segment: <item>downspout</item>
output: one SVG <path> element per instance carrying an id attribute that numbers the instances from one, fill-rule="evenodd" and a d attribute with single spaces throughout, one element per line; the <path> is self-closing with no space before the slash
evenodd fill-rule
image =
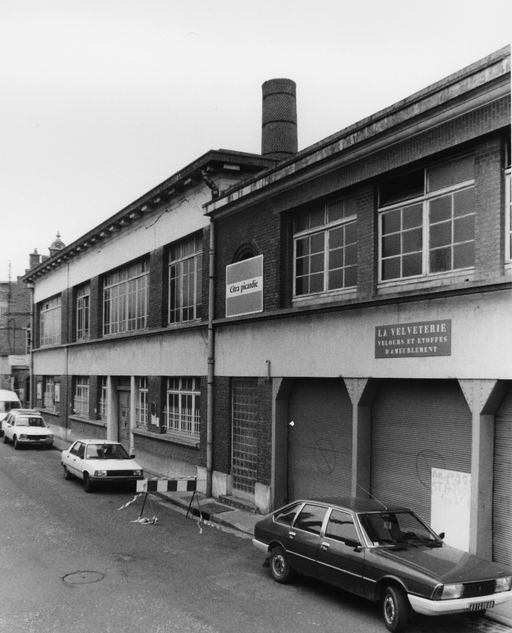
<path id="1" fill-rule="evenodd" d="M 29 379 L 30 383 L 29 398 L 29 407 L 30 409 L 34 408 L 35 399 L 34 398 L 35 387 L 34 380 L 34 369 L 33 354 L 35 331 L 34 333 L 35 315 L 34 294 L 35 286 L 33 282 L 27 282 L 27 286 L 30 292 L 30 321 L 29 325 L 30 337 L 29 364 Z"/>
<path id="2" fill-rule="evenodd" d="M 213 322 L 214 318 L 215 300 L 215 245 L 214 222 L 210 217 L 208 283 L 208 312 L 207 319 L 208 323 L 207 338 L 207 404 L 206 435 L 206 497 L 212 497 L 212 491 L 213 459 L 213 434 L 214 412 L 214 387 L 215 353 L 214 327 Z M 208 169 L 203 169 L 201 173 L 204 182 L 210 188 L 212 195 L 212 200 L 218 197 L 219 193 L 219 188 L 208 173 Z"/>

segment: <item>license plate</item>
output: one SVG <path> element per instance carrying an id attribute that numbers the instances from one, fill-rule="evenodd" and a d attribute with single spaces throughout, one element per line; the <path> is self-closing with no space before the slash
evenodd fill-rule
<path id="1" fill-rule="evenodd" d="M 480 611 L 492 608 L 496 605 L 494 601 L 486 601 L 488 602 L 474 603 L 469 606 L 469 611 Z"/>

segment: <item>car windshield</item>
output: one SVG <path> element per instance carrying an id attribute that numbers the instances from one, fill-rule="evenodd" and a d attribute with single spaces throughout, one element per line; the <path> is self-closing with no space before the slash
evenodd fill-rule
<path id="1" fill-rule="evenodd" d="M 42 427 L 47 427 L 43 419 L 38 417 L 19 417 L 16 422 L 16 426 Z"/>
<path id="2" fill-rule="evenodd" d="M 409 545 L 416 546 L 420 544 L 428 545 L 432 547 L 441 545 L 441 540 L 430 530 L 425 526 L 413 512 L 409 511 L 394 512 L 386 511 L 375 512 L 359 515 L 360 521 L 368 537 L 372 542 L 374 546 L 402 546 Z"/>
<path id="3" fill-rule="evenodd" d="M 129 459 L 129 456 L 124 447 L 119 444 L 107 444 L 100 443 L 96 444 L 88 444 L 86 452 L 86 458 L 91 459 Z"/>

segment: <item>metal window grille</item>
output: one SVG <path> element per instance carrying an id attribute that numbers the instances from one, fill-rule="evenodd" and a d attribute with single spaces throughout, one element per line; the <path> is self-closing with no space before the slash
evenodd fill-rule
<path id="1" fill-rule="evenodd" d="M 146 262 L 142 261 L 116 271 L 105 277 L 103 292 L 103 330 L 105 335 L 127 332 L 143 329 L 147 326 L 149 287 L 148 281 L 149 273 Z"/>
<path id="2" fill-rule="evenodd" d="M 61 341 L 61 300 L 60 296 L 45 301 L 41 306 L 40 313 L 40 343 L 42 346 L 46 345 L 59 344 Z"/>
<path id="3" fill-rule="evenodd" d="M 136 379 L 136 426 L 145 428 L 148 424 L 148 381 L 147 377 L 140 377 Z"/>
<path id="4" fill-rule="evenodd" d="M 168 323 L 186 322 L 198 318 L 198 309 L 201 304 L 202 245 L 201 236 L 195 236 L 194 238 L 184 241 L 172 247 L 169 254 L 169 300 Z"/>
<path id="5" fill-rule="evenodd" d="M 167 431 L 193 438 L 199 439 L 200 431 L 200 382 L 199 378 L 186 377 L 180 378 L 175 377 L 167 379 L 166 408 L 164 414 L 166 427 Z"/>
<path id="6" fill-rule="evenodd" d="M 76 377 L 74 383 L 74 391 L 73 404 L 74 414 L 79 416 L 89 418 L 89 377 Z"/>

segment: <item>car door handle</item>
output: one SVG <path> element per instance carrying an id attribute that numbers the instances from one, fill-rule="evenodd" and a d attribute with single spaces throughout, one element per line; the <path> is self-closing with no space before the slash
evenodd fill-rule
<path id="1" fill-rule="evenodd" d="M 289 531 L 288 536 L 289 534 L 289 537 L 293 539 L 296 535 L 296 532 L 292 531 Z"/>
<path id="2" fill-rule="evenodd" d="M 330 544 L 329 543 L 323 542 L 320 547 L 321 550 L 326 551 L 330 548 Z"/>

